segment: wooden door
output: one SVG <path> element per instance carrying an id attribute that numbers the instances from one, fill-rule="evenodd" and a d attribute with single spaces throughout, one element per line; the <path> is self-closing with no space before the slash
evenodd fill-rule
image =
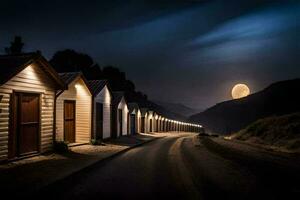
<path id="1" fill-rule="evenodd" d="M 123 114 L 122 109 L 118 109 L 118 115 L 119 129 L 119 136 L 122 136 L 123 134 Z"/>
<path id="2" fill-rule="evenodd" d="M 96 139 L 103 139 L 103 104 L 101 103 L 96 103 Z"/>
<path id="3" fill-rule="evenodd" d="M 131 129 L 130 133 L 133 134 L 137 133 L 136 132 L 136 118 L 134 114 L 131 114 L 130 117 L 130 125 Z"/>
<path id="4" fill-rule="evenodd" d="M 75 136 L 75 132 L 76 122 L 75 115 L 76 101 L 66 100 L 64 102 L 64 140 L 69 143 L 73 143 L 76 141 Z"/>
<path id="5" fill-rule="evenodd" d="M 11 119 L 12 126 L 9 137 L 9 158 L 12 158 L 20 156 L 24 156 L 30 154 L 39 152 L 40 136 L 40 94 L 22 93 L 14 93 L 13 95 Z"/>
<path id="6" fill-rule="evenodd" d="M 141 132 L 144 133 L 145 133 L 145 117 L 141 117 Z"/>
<path id="7" fill-rule="evenodd" d="M 152 119 L 150 119 L 150 132 L 154 131 L 152 129 Z"/>

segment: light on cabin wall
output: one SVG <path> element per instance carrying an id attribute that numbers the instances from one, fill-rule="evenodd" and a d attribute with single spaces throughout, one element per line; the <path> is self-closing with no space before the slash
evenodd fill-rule
<path id="1" fill-rule="evenodd" d="M 40 80 L 40 79 L 37 74 L 36 72 L 35 74 L 35 70 L 32 64 L 28 65 L 24 70 L 25 73 L 28 77 L 33 78 L 39 80 Z"/>
<path id="2" fill-rule="evenodd" d="M 76 83 L 78 84 L 75 84 L 75 88 L 78 89 L 80 88 L 80 84 Z"/>
<path id="3" fill-rule="evenodd" d="M 28 70 L 26 73 L 27 75 L 31 77 L 34 76 L 34 72 Z"/>
<path id="4" fill-rule="evenodd" d="M 76 83 L 74 86 L 76 90 L 77 95 L 84 95 L 86 92 L 85 88 L 79 83 Z"/>
<path id="5" fill-rule="evenodd" d="M 26 69 L 24 70 L 26 70 L 26 74 L 29 76 L 33 76 L 34 74 L 33 70 L 32 72 L 33 68 L 32 65 L 28 65 Z"/>

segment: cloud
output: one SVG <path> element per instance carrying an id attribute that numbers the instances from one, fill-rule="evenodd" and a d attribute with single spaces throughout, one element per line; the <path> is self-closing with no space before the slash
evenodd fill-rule
<path id="1" fill-rule="evenodd" d="M 249 59 L 253 60 L 253 57 L 260 57 L 269 52 L 270 51 L 276 51 L 280 47 L 285 45 L 286 39 L 292 36 L 295 40 L 299 40 L 300 36 L 295 37 L 295 33 L 300 30 L 300 18 L 300 4 L 297 4 L 279 8 L 280 7 L 273 7 L 234 19 L 231 20 L 217 27 L 213 30 L 203 35 L 201 35 L 189 42 L 187 46 L 190 50 L 190 54 L 187 58 L 191 59 L 197 56 L 198 61 L 207 62 L 239 61 L 244 59 L 248 60 Z M 294 43 L 289 45 L 298 45 Z"/>

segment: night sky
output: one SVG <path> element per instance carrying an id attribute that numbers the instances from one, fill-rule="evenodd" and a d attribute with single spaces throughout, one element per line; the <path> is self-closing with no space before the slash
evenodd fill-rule
<path id="1" fill-rule="evenodd" d="M 30 51 L 41 50 L 44 56 L 50 59 L 55 51 L 69 48 L 88 54 L 101 66 L 113 65 L 126 72 L 128 78 L 134 81 L 138 90 L 148 94 L 149 98 L 169 102 L 179 102 L 195 108 L 205 108 L 218 102 L 230 99 L 230 91 L 234 84 L 240 82 L 248 84 L 252 92 L 259 91 L 271 83 L 276 81 L 300 77 L 300 1 L 272 1 L 254 0 L 228 1 L 165 0 L 159 1 L 151 0 L 63 1 L 19 1 L 11 0 L 6 2 L 1 1 L 0 14 L 0 49 L 2 54 L 5 48 L 16 34 L 22 36 L 25 43 L 24 51 Z"/>

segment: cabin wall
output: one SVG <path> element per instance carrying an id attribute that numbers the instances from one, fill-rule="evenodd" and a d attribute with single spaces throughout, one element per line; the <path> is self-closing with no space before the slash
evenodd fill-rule
<path id="1" fill-rule="evenodd" d="M 158 121 L 158 125 L 157 130 L 159 132 L 161 132 L 161 119 L 159 117 Z"/>
<path id="2" fill-rule="evenodd" d="M 149 133 L 150 131 L 151 118 L 152 120 L 152 132 L 154 132 L 154 119 L 155 121 L 153 114 L 153 112 L 149 112 L 147 119 L 148 125 L 148 129 L 147 129 Z"/>
<path id="3" fill-rule="evenodd" d="M 131 125 L 132 121 L 131 120 L 131 116 L 134 115 L 135 116 L 135 120 L 136 126 L 137 128 L 137 124 L 136 115 L 135 111 L 130 112 L 132 113 L 128 112 L 128 120 L 127 118 L 128 130 L 127 128 L 128 135 L 136 134 L 134 133 L 132 133 L 132 129 Z M 136 132 L 136 130 L 134 131 Z"/>
<path id="4" fill-rule="evenodd" d="M 142 133 L 141 132 L 141 113 L 139 109 L 134 109 L 130 114 L 129 112 L 128 125 L 128 134 Z M 131 117 L 129 116 L 134 115 L 135 117 L 135 131 L 136 132 L 132 133 L 131 128 Z"/>
<path id="5" fill-rule="evenodd" d="M 150 132 L 150 128 L 151 124 L 150 126 L 151 122 L 150 119 L 152 119 L 152 124 L 153 122 L 152 114 L 148 114 L 146 118 L 145 118 L 147 123 L 146 130 L 147 134 L 148 133 Z M 152 125 L 152 132 L 153 130 L 153 123 Z"/>
<path id="6" fill-rule="evenodd" d="M 137 127 L 136 125 L 136 133 L 141 133 L 141 113 L 139 109 L 138 109 L 136 117 L 136 121 L 137 119 L 136 123 Z"/>
<path id="7" fill-rule="evenodd" d="M 157 132 L 157 124 L 158 118 L 157 120 L 157 115 L 154 115 L 153 120 L 153 132 Z"/>
<path id="8" fill-rule="evenodd" d="M 64 141 L 64 100 L 76 100 L 76 121 L 76 125 L 75 129 L 76 138 L 75 136 L 76 143 L 83 143 L 90 142 L 91 138 L 91 115 L 92 97 L 90 93 L 83 80 L 81 78 L 76 80 L 69 84 L 68 89 L 61 94 L 57 97 L 56 104 L 56 141 Z"/>
<path id="9" fill-rule="evenodd" d="M 40 131 L 41 129 L 41 137 L 40 148 L 41 152 L 45 152 L 51 150 L 53 145 L 53 117 L 54 105 L 55 91 L 54 87 L 53 82 L 44 71 L 40 68 L 38 63 L 33 63 L 27 67 L 3 85 L 0 85 L 0 160 L 6 160 L 8 153 L 9 122 L 10 116 L 10 101 L 13 91 L 24 92 L 40 93 L 41 105 L 41 110 L 40 114 L 41 124 Z"/>
<path id="10" fill-rule="evenodd" d="M 118 106 L 118 109 L 122 109 L 123 120 L 122 121 L 122 129 L 123 129 L 122 131 L 123 135 L 128 135 L 128 130 L 127 132 L 128 126 L 128 120 L 127 122 L 128 108 L 126 102 L 124 98 L 123 97 Z M 117 134 L 118 138 L 120 136 L 119 133 L 120 133 L 119 128 L 119 121 L 117 120 Z M 119 114 L 117 111 L 117 118 L 118 120 L 119 118 Z"/>
<path id="11" fill-rule="evenodd" d="M 144 131 L 145 133 L 149 133 L 150 132 L 149 129 L 150 124 L 149 126 L 150 122 L 149 119 L 149 115 L 147 112 L 145 115 L 144 121 L 145 119 L 145 126 Z"/>
<path id="12" fill-rule="evenodd" d="M 111 137 L 111 101 L 112 97 L 106 85 L 102 90 L 95 98 L 94 104 L 94 108 L 93 117 L 94 125 L 93 130 L 95 134 L 96 130 L 96 106 L 96 102 L 104 104 L 103 105 L 103 139 L 106 139 Z"/>

